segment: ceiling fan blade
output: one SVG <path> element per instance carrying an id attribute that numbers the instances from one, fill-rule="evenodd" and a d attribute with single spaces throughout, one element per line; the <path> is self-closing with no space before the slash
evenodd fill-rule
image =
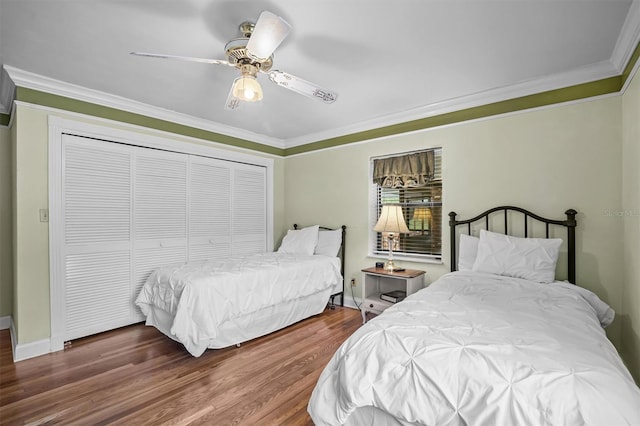
<path id="1" fill-rule="evenodd" d="M 260 15 L 247 44 L 246 49 L 250 55 L 259 60 L 265 60 L 269 58 L 275 50 L 287 36 L 291 28 L 289 24 L 280 17 L 268 11 L 263 11 Z"/>
<path id="2" fill-rule="evenodd" d="M 295 92 L 321 101 L 328 104 L 335 102 L 338 96 L 337 93 L 327 90 L 312 83 L 282 71 L 277 70 L 273 70 L 268 73 L 270 80 L 282 87 L 286 88 Z"/>
<path id="3" fill-rule="evenodd" d="M 217 64 L 222 65 L 235 66 L 224 60 L 210 59 L 190 57 L 173 55 L 141 52 L 130 52 L 132 55 L 148 57 L 166 59 L 176 59 L 185 61 L 205 63 L 208 64 Z"/>
<path id="4" fill-rule="evenodd" d="M 242 103 L 238 97 L 234 96 L 233 91 L 236 81 L 240 79 L 240 77 L 239 77 L 234 80 L 234 81 L 231 86 L 228 97 L 227 98 L 224 109 L 227 110 L 233 110 L 237 109 L 241 106 L 241 102 Z"/>

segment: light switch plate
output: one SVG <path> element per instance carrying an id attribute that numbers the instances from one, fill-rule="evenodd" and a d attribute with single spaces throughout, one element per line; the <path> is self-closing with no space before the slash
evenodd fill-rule
<path id="1" fill-rule="evenodd" d="M 40 218 L 40 222 L 48 222 L 49 220 L 49 213 L 48 209 L 40 209 L 39 212 Z"/>

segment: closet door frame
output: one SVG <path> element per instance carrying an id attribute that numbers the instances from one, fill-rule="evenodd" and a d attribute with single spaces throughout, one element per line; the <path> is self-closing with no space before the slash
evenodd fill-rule
<path id="1" fill-rule="evenodd" d="M 62 202 L 63 184 L 62 175 L 63 171 L 62 144 L 63 135 L 66 134 L 141 147 L 158 149 L 187 154 L 203 156 L 222 160 L 255 165 L 264 167 L 266 174 L 266 214 L 267 222 L 266 239 L 268 252 L 273 250 L 273 192 L 274 159 L 226 149 L 222 145 L 194 138 L 180 136 L 181 140 L 169 139 L 175 135 L 155 130 L 153 135 L 149 134 L 149 129 L 107 120 L 100 120 L 104 125 L 92 124 L 50 115 L 48 124 L 49 128 L 48 136 L 49 160 L 48 164 L 49 186 L 49 249 L 50 303 L 50 326 L 51 330 L 50 345 L 51 352 L 64 349 L 65 318 L 64 313 L 64 263 L 63 206 Z"/>

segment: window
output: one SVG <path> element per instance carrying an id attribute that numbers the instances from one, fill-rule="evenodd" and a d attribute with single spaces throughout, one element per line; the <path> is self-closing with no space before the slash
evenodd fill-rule
<path id="1" fill-rule="evenodd" d="M 410 234 L 401 234 L 393 248 L 395 258 L 416 260 L 441 260 L 442 224 L 442 172 L 441 168 L 442 148 L 433 149 L 386 157 L 371 158 L 371 201 L 372 209 L 370 229 L 374 227 L 384 204 L 395 204 L 401 206 L 406 224 L 410 231 Z M 380 172 L 380 167 L 375 164 L 377 160 L 399 160 L 399 163 L 407 163 L 407 158 L 414 155 L 423 155 L 427 153 L 430 157 L 430 161 L 427 167 L 426 177 L 411 175 L 401 167 L 407 167 L 415 169 L 415 163 L 408 166 L 387 165 L 384 172 Z M 386 256 L 388 252 L 388 243 L 381 233 L 372 231 L 372 236 L 370 246 L 372 255 Z M 385 174 L 394 176 L 380 176 Z M 403 174 L 403 178 L 397 177 Z"/>

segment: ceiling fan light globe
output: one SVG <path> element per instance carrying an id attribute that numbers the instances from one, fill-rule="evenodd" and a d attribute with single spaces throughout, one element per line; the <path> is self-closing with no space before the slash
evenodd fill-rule
<path id="1" fill-rule="evenodd" d="M 233 96 L 242 101 L 249 102 L 256 102 L 262 100 L 263 96 L 263 92 L 261 86 L 256 78 L 250 75 L 245 75 L 235 79 L 232 90 Z"/>

